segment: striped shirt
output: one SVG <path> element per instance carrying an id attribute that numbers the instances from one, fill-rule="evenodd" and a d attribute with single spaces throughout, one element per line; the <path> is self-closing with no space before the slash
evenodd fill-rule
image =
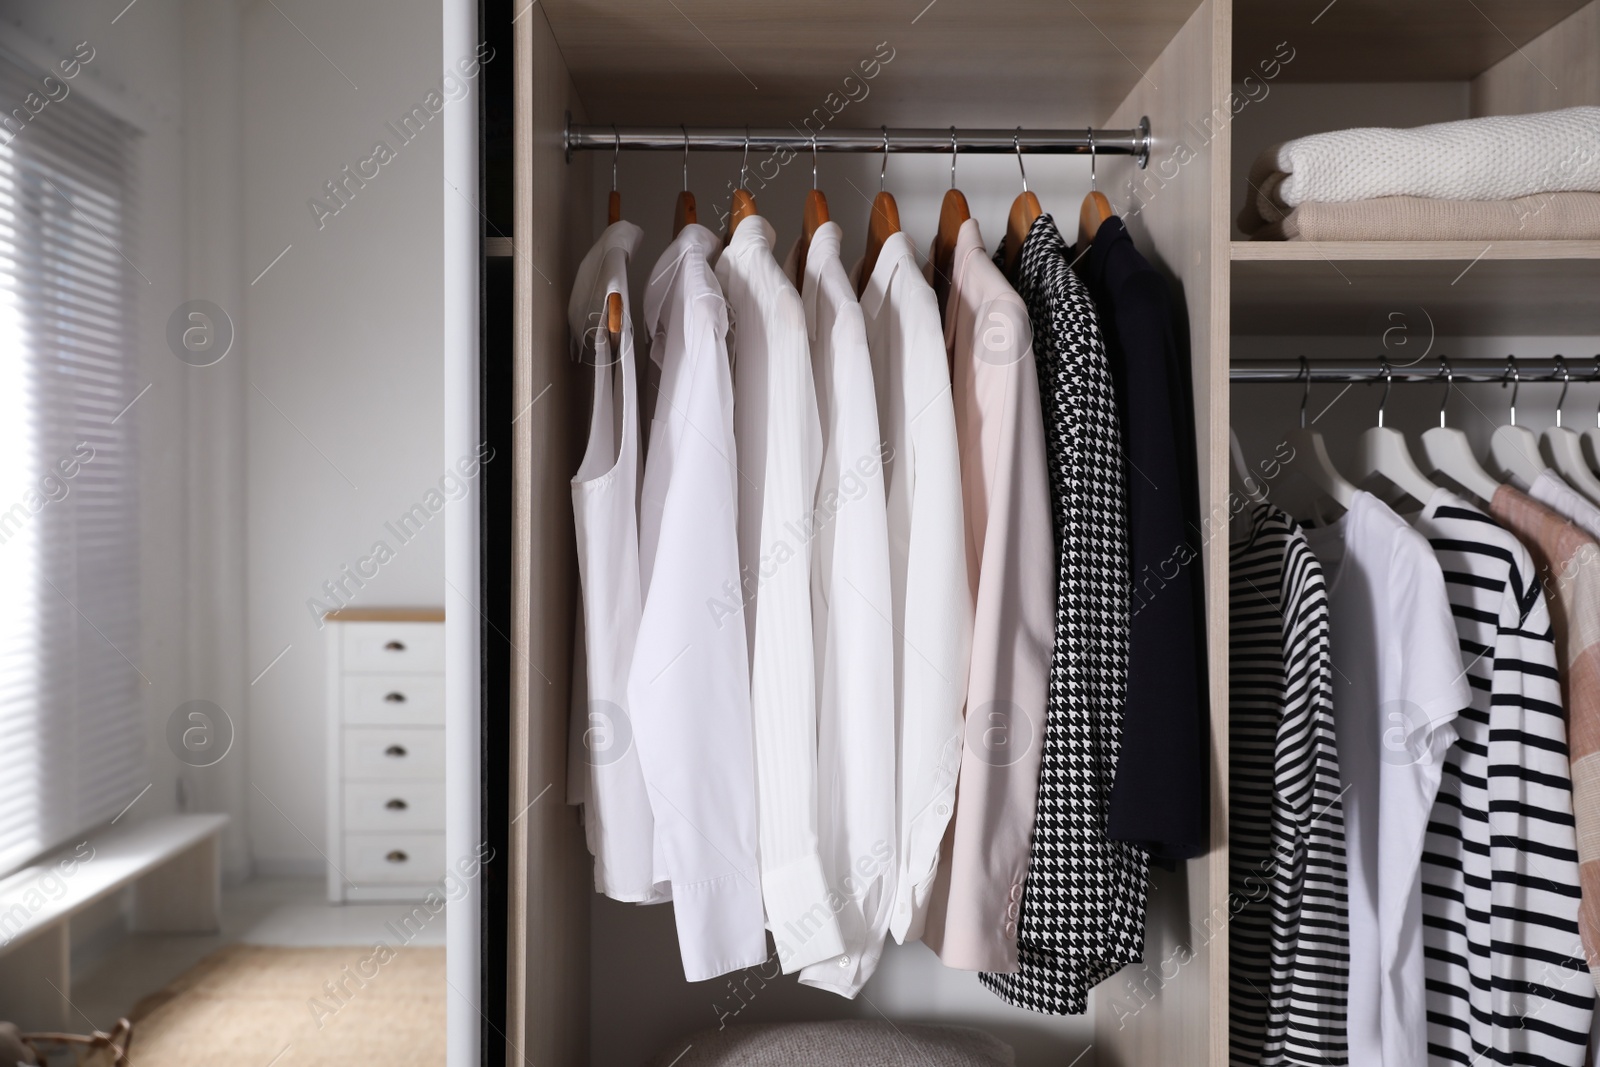
<path id="1" fill-rule="evenodd" d="M 1580 1065 L 1584 1062 L 1594 996 L 1579 937 L 1578 860 L 1560 678 L 1549 609 L 1530 554 L 1511 533 L 1459 498 L 1441 489 L 1412 524 L 1429 540 L 1443 571 L 1473 696 L 1456 721 L 1459 738 L 1448 754 L 1428 829 L 1423 860 L 1423 926 L 1430 1063 Z"/>
<path id="2" fill-rule="evenodd" d="M 1233 547 L 1230 562 L 1230 887 L 1230 1055 L 1233 1064 L 1346 1063 L 1345 1009 L 1348 962 L 1343 814 L 1331 702 L 1331 659 L 1326 591 L 1321 566 L 1291 518 L 1275 507 L 1262 505 L 1253 512 L 1250 537 Z"/>

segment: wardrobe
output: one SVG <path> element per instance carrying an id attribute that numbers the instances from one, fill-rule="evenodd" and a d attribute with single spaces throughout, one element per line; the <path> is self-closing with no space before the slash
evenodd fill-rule
<path id="1" fill-rule="evenodd" d="M 1600 0 L 1421 0 L 1401 5 L 1375 0 L 1037 0 L 771 3 L 520 0 L 514 4 L 514 231 L 486 240 L 486 255 L 512 259 L 512 562 L 508 724 L 511 767 L 506 981 L 508 1063 L 634 1065 L 689 1032 L 727 1021 L 849 1017 L 984 1025 L 1018 1047 L 1018 1063 L 1225 1066 L 1228 1046 L 1228 563 L 1231 427 L 1249 459 L 1265 458 L 1298 417 L 1301 386 L 1229 384 L 1230 362 L 1249 358 L 1372 359 L 1420 355 L 1505 356 L 1509 337 L 1531 357 L 1600 352 L 1600 242 L 1321 243 L 1245 241 L 1233 225 L 1250 160 L 1269 142 L 1354 125 L 1400 125 L 1600 103 Z M 1211 851 L 1172 870 L 1152 870 L 1145 961 L 1099 986 L 1084 1019 L 983 1015 L 976 976 L 957 988 L 920 945 L 894 949 L 861 1003 L 795 996 L 792 977 L 685 983 L 667 909 L 622 906 L 596 896 L 580 822 L 564 798 L 576 586 L 570 482 L 586 435 L 591 380 L 570 354 L 566 305 L 575 266 L 606 224 L 608 192 L 619 193 L 623 217 L 645 228 L 633 286 L 672 236 L 673 201 L 687 182 L 704 223 L 721 232 L 741 153 L 567 151 L 568 125 L 839 128 L 1132 129 L 1146 116 L 1152 132 L 1147 166 L 1128 155 L 1097 155 L 1093 175 L 1146 257 L 1168 277 L 1191 372 L 1199 468 L 1211 726 Z M 846 262 L 860 252 L 871 198 L 881 183 L 898 197 L 904 231 L 925 251 L 952 175 L 949 153 L 819 155 L 815 180 L 845 231 Z M 957 144 L 953 172 L 992 251 L 1005 229 L 1005 207 L 1022 187 L 1017 157 L 962 154 Z M 798 233 L 814 157 L 801 148 L 750 185 L 783 250 Z M 1030 187 L 1068 235 L 1091 178 L 1088 156 L 1021 155 Z M 1396 387 L 1389 423 L 1423 429 L 1443 391 Z M 1333 409 L 1354 426 L 1370 425 L 1378 391 L 1355 387 Z M 1572 386 L 1568 420 L 1592 418 L 1600 386 Z M 1473 404 L 1504 404 L 1492 385 L 1469 385 Z M 1339 389 L 1315 386 L 1313 415 Z M 1530 418 L 1542 402 L 1524 385 Z"/>

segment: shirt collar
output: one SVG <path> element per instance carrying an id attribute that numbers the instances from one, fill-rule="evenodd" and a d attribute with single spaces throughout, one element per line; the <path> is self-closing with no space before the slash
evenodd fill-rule
<path id="1" fill-rule="evenodd" d="M 820 273 L 829 259 L 839 260 L 842 243 L 842 229 L 836 222 L 828 221 L 819 226 L 813 235 L 807 251 L 805 278 L 801 280 L 801 288 L 808 324 L 816 320 L 816 306 L 820 297 L 821 288 Z"/>
<path id="2" fill-rule="evenodd" d="M 694 254 L 708 261 L 716 254 L 719 244 L 717 237 L 707 228 L 697 223 L 690 223 L 681 230 L 657 261 L 646 286 L 644 303 L 645 321 L 649 334 L 655 335 L 668 296 L 685 257 Z"/>
<path id="3" fill-rule="evenodd" d="M 944 309 L 945 338 L 947 349 L 952 352 L 955 335 L 961 296 L 971 279 L 970 257 L 975 255 L 987 260 L 987 256 L 978 222 L 970 217 L 960 225 L 952 257 L 951 278 Z"/>
<path id="4" fill-rule="evenodd" d="M 776 234 L 770 222 L 760 215 L 754 215 L 746 218 L 734 229 L 722 254 L 726 256 L 740 256 L 748 254 L 757 249 L 764 250 L 771 254 Z"/>
<path id="5" fill-rule="evenodd" d="M 914 249 L 908 237 L 902 232 L 895 232 L 885 240 L 866 286 L 860 295 L 860 303 L 864 311 L 869 317 L 876 318 L 886 300 L 891 283 L 897 271 L 903 268 L 915 271 L 915 258 Z"/>

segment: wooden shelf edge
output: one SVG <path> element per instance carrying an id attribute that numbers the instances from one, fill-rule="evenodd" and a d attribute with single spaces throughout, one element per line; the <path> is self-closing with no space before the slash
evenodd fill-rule
<path id="1" fill-rule="evenodd" d="M 335 610 L 325 614 L 324 620 L 330 622 L 444 622 L 445 615 L 443 608 L 385 608 L 376 607 L 372 608 L 348 608 Z"/>
<path id="2" fill-rule="evenodd" d="M 1302 241 L 1235 241 L 1230 242 L 1230 259 L 1235 262 L 1286 262 L 1328 260 L 1399 260 L 1416 261 L 1537 260 L 1600 259 L 1600 240 L 1475 242 L 1471 241 L 1407 242 L 1397 241 L 1308 242 Z"/>

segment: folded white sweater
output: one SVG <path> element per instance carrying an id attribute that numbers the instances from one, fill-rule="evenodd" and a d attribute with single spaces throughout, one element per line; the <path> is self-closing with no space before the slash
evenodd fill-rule
<path id="1" fill-rule="evenodd" d="M 1409 196 L 1453 200 L 1501 200 L 1557 191 L 1600 191 L 1600 107 L 1589 106 L 1523 115 L 1486 117 L 1411 128 L 1357 128 L 1310 135 L 1265 150 L 1252 169 L 1252 181 L 1276 171 L 1285 175 L 1269 197 L 1290 207 L 1309 202 L 1337 203 L 1391 196 Z"/>

